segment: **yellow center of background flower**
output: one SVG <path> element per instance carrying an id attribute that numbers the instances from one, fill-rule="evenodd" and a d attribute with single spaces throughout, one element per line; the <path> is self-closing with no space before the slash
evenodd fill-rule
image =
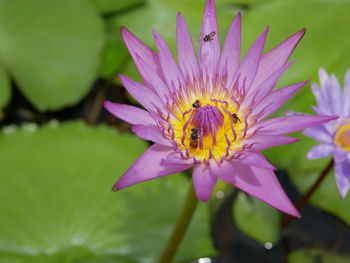
<path id="1" fill-rule="evenodd" d="M 334 143 L 338 146 L 344 149 L 345 151 L 350 152 L 350 123 L 347 123 L 347 124 L 340 126 L 335 135 Z"/>

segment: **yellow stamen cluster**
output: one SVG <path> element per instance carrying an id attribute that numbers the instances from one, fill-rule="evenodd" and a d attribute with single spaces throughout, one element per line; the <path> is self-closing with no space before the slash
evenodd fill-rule
<path id="1" fill-rule="evenodd" d="M 338 146 L 344 149 L 345 151 L 350 152 L 350 123 L 346 123 L 345 125 L 340 126 L 340 127 L 337 131 L 334 138 L 334 143 Z"/>
<path id="2" fill-rule="evenodd" d="M 208 85 L 201 89 L 195 84 L 187 87 L 174 94 L 174 98 L 173 102 L 167 105 L 168 109 L 172 116 L 167 120 L 172 132 L 168 133 L 166 137 L 173 140 L 176 145 L 176 150 L 185 158 L 192 158 L 196 161 L 201 162 L 211 159 L 215 159 L 218 163 L 224 159 L 229 159 L 236 158 L 245 146 L 242 140 L 247 137 L 247 129 L 253 124 L 251 118 L 249 118 L 250 110 L 240 108 L 244 95 L 236 89 L 230 92 L 226 89 L 221 87 L 221 85 L 213 84 L 212 88 Z M 198 130 L 195 124 L 197 115 L 199 115 L 203 107 L 211 109 L 215 112 L 214 116 L 219 116 L 220 122 L 217 118 L 207 119 L 208 125 L 214 129 L 209 129 L 204 133 Z M 215 123 L 221 123 L 217 126 Z"/>

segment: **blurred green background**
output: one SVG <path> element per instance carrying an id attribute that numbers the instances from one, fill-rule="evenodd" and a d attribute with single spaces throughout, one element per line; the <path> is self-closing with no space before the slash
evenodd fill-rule
<path id="1" fill-rule="evenodd" d="M 107 99 L 123 103 L 137 103 L 125 93 L 117 78 L 118 72 L 136 80 L 140 78 L 119 34 L 119 26 L 125 26 L 155 50 L 151 29 L 156 29 L 165 39 L 175 55 L 176 13 L 182 11 L 197 48 L 205 0 L 0 0 L 0 161 L 0 262 L 10 263 L 81 262 L 95 263 L 130 262 L 153 263 L 158 259 L 180 211 L 188 185 L 188 178 L 183 175 L 173 175 L 156 181 L 146 182 L 114 194 L 110 190 L 111 185 L 147 147 L 147 143 L 140 140 L 130 133 L 127 125 L 106 113 L 102 108 L 102 101 Z M 242 13 L 243 34 L 243 55 L 265 26 L 270 26 L 265 52 L 305 26 L 307 32 L 291 59 L 297 61 L 279 82 L 278 87 L 310 78 L 318 83 L 317 70 L 321 66 L 336 74 L 342 84 L 345 71 L 350 65 L 350 0 L 216 0 L 220 37 L 222 41 L 237 11 Z M 270 207 L 241 193 L 233 196 L 231 188 L 219 183 L 208 206 L 201 203 L 175 261 L 186 262 L 203 257 L 211 257 L 218 262 L 232 262 L 223 260 L 212 225 L 222 206 L 231 200 L 229 213 L 240 233 L 260 248 L 279 244 L 285 232 L 280 229 L 281 214 Z M 343 252 L 349 247 L 350 199 L 341 200 L 335 185 L 334 176 L 330 175 L 312 199 L 312 203 L 321 214 L 325 214 L 346 230 L 345 240 L 336 250 L 316 242 L 285 253 L 288 262 L 349 262 L 350 258 Z M 309 187 L 329 160 L 307 161 L 305 157 L 309 149 L 318 143 L 297 133 L 302 142 L 265 151 L 269 160 L 288 176 L 290 181 L 301 193 Z M 279 111 L 293 110 L 311 113 L 310 106 L 315 103 L 308 85 Z"/>

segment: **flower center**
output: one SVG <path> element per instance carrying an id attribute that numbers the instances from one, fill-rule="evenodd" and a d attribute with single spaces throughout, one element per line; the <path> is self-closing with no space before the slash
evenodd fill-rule
<path id="1" fill-rule="evenodd" d="M 216 144 L 216 135 L 217 131 L 221 128 L 224 122 L 224 116 L 217 107 L 208 104 L 204 107 L 197 108 L 192 112 L 191 121 L 190 125 L 194 127 L 191 130 L 191 134 L 190 141 L 193 142 L 197 139 L 199 142 L 200 148 L 203 149 L 203 145 L 204 139 L 210 137 L 213 146 L 217 145 Z M 191 147 L 194 148 L 195 143 L 192 143 Z"/>
<path id="2" fill-rule="evenodd" d="M 235 158 L 240 158 L 242 150 L 251 147 L 245 143 L 245 139 L 252 136 L 246 131 L 256 123 L 254 116 L 250 116 L 251 112 L 250 106 L 243 108 L 242 103 L 245 97 L 245 93 L 244 89 L 233 88 L 230 91 L 224 87 L 226 83 L 221 83 L 217 80 L 212 82 L 205 83 L 201 80 L 180 88 L 173 96 L 166 105 L 167 109 L 167 115 L 163 114 L 158 124 L 165 138 L 171 140 L 175 151 L 179 153 L 181 157 L 187 159 L 192 158 L 195 163 L 204 162 L 213 159 L 218 162 Z"/>
<path id="3" fill-rule="evenodd" d="M 337 131 L 335 135 L 334 142 L 336 145 L 344 149 L 345 151 L 350 152 L 350 123 L 348 123 L 346 124 L 341 126 Z"/>

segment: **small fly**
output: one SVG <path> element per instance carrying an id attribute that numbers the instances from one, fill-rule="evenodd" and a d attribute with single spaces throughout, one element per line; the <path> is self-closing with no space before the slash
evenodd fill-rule
<path id="1" fill-rule="evenodd" d="M 192 105 L 193 108 L 200 108 L 201 106 L 201 102 L 198 100 L 196 100 Z"/>
<path id="2" fill-rule="evenodd" d="M 199 128 L 192 128 L 191 131 L 192 132 L 190 136 L 190 145 L 192 148 L 196 148 L 198 147 L 199 137 Z"/>
<path id="3" fill-rule="evenodd" d="M 236 113 L 232 113 L 231 117 L 232 115 L 232 121 L 235 125 L 238 121 L 241 122 L 241 121 L 237 115 Z"/>
<path id="4" fill-rule="evenodd" d="M 212 41 L 214 36 L 215 36 L 216 32 L 214 31 L 212 32 L 211 33 L 204 36 L 203 41 L 206 42 Z"/>

